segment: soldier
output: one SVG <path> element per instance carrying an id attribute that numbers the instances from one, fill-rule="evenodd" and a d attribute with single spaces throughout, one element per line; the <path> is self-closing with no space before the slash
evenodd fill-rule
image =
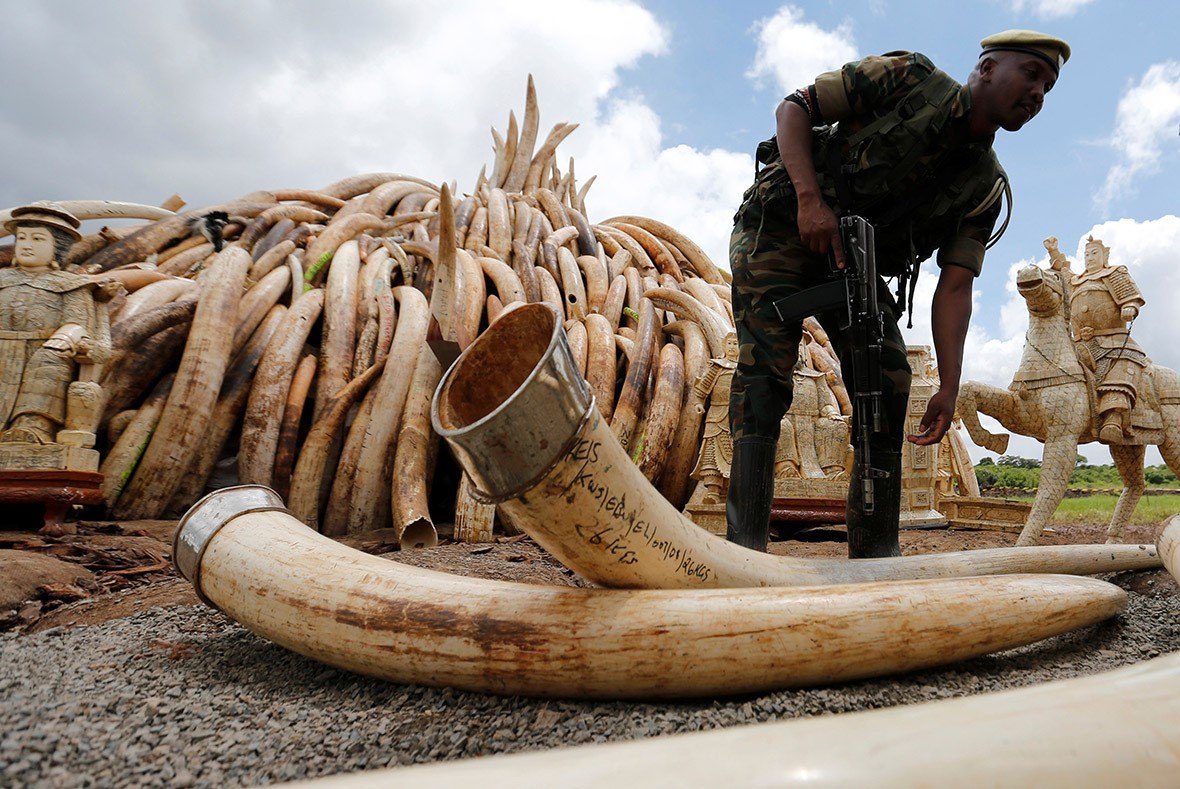
<path id="1" fill-rule="evenodd" d="M 1150 362 L 1145 353 L 1130 336 L 1129 322 L 1134 321 L 1145 301 L 1125 266 L 1108 266 L 1109 248 L 1091 236 L 1085 247 L 1085 270 L 1072 278 L 1069 311 L 1073 338 L 1085 363 L 1095 370 L 1097 381 L 1099 424 L 1099 440 L 1108 444 L 1125 442 L 1129 433 L 1131 412 L 1135 404 L 1142 371 Z"/>
<path id="2" fill-rule="evenodd" d="M 750 547 L 766 550 L 774 453 L 781 418 L 792 402 L 791 377 L 802 327 L 780 323 L 772 302 L 827 280 L 830 254 L 837 268 L 844 264 L 836 214 L 860 214 L 876 226 L 878 272 L 899 278 L 897 302 L 879 281 L 879 298 L 887 313 L 882 359 L 887 431 L 872 448 L 874 463 L 891 475 L 879 483 L 874 514 L 864 514 L 860 485 L 851 485 L 846 516 L 850 558 L 898 555 L 901 453 L 910 376 L 905 344 L 897 324 L 908 280 L 911 306 L 917 265 L 937 249 L 941 272 L 932 307 L 934 342 L 943 378 L 912 443 L 937 444 L 951 424 L 961 371 L 962 351 L 971 309 L 971 287 L 993 235 L 1008 181 L 991 148 L 997 129 L 1016 131 L 1036 115 L 1071 51 L 1063 40 L 1030 31 L 1008 31 L 983 40 L 982 53 L 965 86 L 957 83 L 919 53 L 897 52 L 866 58 L 821 75 L 778 105 L 776 136 L 758 146 L 761 168 L 736 215 L 731 244 L 734 308 L 741 351 L 732 385 L 730 414 L 734 453 L 727 505 L 728 539 Z M 816 316 L 834 340 L 846 374 L 851 373 L 847 343 L 833 314 Z"/>

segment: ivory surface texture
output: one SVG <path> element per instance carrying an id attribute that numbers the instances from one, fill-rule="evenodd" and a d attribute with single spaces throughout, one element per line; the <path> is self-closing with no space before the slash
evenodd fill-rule
<path id="1" fill-rule="evenodd" d="M 1089 574 L 1160 566 L 1154 545 L 1080 545 L 986 550 L 866 560 L 814 559 L 774 556 L 740 547 L 699 528 L 668 503 L 632 461 L 587 394 L 579 393 L 568 346 L 555 313 L 543 304 L 521 306 L 494 323 L 464 354 L 444 378 L 435 398 L 436 424 L 473 480 L 508 477 L 506 471 L 525 458 L 530 471 L 519 474 L 524 492 L 499 504 L 502 512 L 572 570 L 606 587 L 673 589 L 807 585 L 1030 572 Z M 573 409 L 588 409 L 588 417 L 576 431 L 565 432 Z M 553 464 L 535 483 L 528 474 L 550 456 Z"/>
<path id="2" fill-rule="evenodd" d="M 1116 615 L 1125 605 L 1125 592 L 1103 581 L 1063 576 L 1019 576 L 851 585 L 803 589 L 640 591 L 558 588 L 471 579 L 414 567 L 364 554 L 319 535 L 285 512 L 271 510 L 232 517 L 209 541 L 199 564 L 199 591 L 222 611 L 251 630 L 290 649 L 336 667 L 389 680 L 496 693 L 567 697 L 640 698 L 711 696 L 829 683 L 938 665 L 1035 641 Z"/>
<path id="3" fill-rule="evenodd" d="M 395 786 L 404 789 L 477 785 L 481 787 L 641 787 L 677 789 L 687 786 L 771 787 L 780 786 L 872 786 L 876 787 L 955 786 L 1175 786 L 1180 772 L 1180 737 L 1175 736 L 1180 715 L 1180 654 L 1172 654 L 1117 671 L 981 696 L 873 711 L 757 725 L 623 743 L 599 745 L 354 774 L 311 782 L 318 787 Z"/>

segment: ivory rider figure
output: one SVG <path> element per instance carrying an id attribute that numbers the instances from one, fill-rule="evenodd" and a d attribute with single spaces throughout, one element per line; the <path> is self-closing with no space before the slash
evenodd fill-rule
<path id="1" fill-rule="evenodd" d="M 1071 329 L 1082 362 L 1096 372 L 1099 440 L 1106 444 L 1121 443 L 1129 438 L 1132 410 L 1136 402 L 1143 370 L 1151 361 L 1130 335 L 1130 324 L 1136 319 L 1145 301 L 1126 266 L 1108 266 L 1109 248 L 1091 236 L 1087 241 L 1084 254 L 1085 270 L 1072 277 L 1069 310 Z"/>
<path id="2" fill-rule="evenodd" d="M 736 334 L 731 332 L 725 337 L 725 357 L 711 359 L 707 369 L 694 384 L 694 391 L 701 400 L 707 403 L 701 450 L 691 476 L 701 482 L 706 491 L 704 498 L 704 503 L 716 503 L 724 500 L 725 490 L 725 481 L 729 476 L 732 457 L 732 443 L 729 427 L 729 404 L 731 393 L 731 383 L 736 366 L 739 347 Z"/>
<path id="3" fill-rule="evenodd" d="M 60 270 L 59 262 L 78 237 L 79 219 L 52 203 L 37 203 L 14 209 L 4 227 L 15 236 L 14 265 L 0 271 L 0 443 L 65 444 L 88 447 L 94 445 L 93 428 L 100 409 L 101 389 L 95 381 L 75 381 L 78 364 L 102 364 L 111 353 L 104 312 L 109 290 L 89 277 Z"/>

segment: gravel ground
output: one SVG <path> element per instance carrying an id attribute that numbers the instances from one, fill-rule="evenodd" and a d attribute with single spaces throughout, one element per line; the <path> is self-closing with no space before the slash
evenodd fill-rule
<path id="1" fill-rule="evenodd" d="M 217 613 L 200 606 L 159 608 L 101 624 L 25 635 L 0 634 L 0 786 L 253 785 L 389 766 L 610 740 L 620 740 L 804 716 L 890 706 L 983 692 L 1098 672 L 1180 649 L 1180 598 L 1175 583 L 1162 571 L 1118 575 L 1111 579 L 1132 591 L 1129 610 L 1116 620 L 1026 647 L 958 664 L 947 669 L 835 687 L 693 703 L 649 704 L 530 700 L 390 684 L 344 673 L 311 661 L 261 639 Z"/>

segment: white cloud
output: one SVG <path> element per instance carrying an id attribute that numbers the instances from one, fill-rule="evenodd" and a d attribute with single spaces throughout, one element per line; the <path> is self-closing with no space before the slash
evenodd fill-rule
<path id="1" fill-rule="evenodd" d="M 1030 12 L 1035 16 L 1042 19 L 1056 19 L 1073 15 L 1083 8 L 1091 4 L 1095 0 L 1012 0 L 1011 7 L 1014 13 Z"/>
<path id="2" fill-rule="evenodd" d="M 755 28 L 758 33 L 758 46 L 753 64 L 746 73 L 747 77 L 757 81 L 772 75 L 783 96 L 811 83 L 818 74 L 831 70 L 855 59 L 858 55 L 850 24 L 844 23 L 830 32 L 813 23 L 804 21 L 804 12 L 795 6 L 785 5 L 777 13 L 756 23 Z"/>
<path id="3" fill-rule="evenodd" d="M 6 204 L 50 196 L 158 200 L 175 190 L 196 203 L 218 201 L 260 188 L 314 186 L 367 170 L 395 170 L 470 187 L 488 155 L 489 124 L 504 128 L 510 107 L 520 113 L 527 73 L 535 74 L 542 103 L 542 136 L 558 120 L 592 121 L 626 69 L 645 56 L 666 52 L 669 34 L 648 10 L 624 0 L 571 0 L 556 7 L 542 0 L 521 0 L 503 7 L 467 0 L 441 4 L 373 3 L 349 5 L 344 13 L 323 16 L 320 6 L 300 0 L 259 0 L 244 6 L 224 0 L 199 4 L 59 3 L 52 10 L 32 4 L 5 18 L 10 40 L 0 52 L 3 73 L 26 73 L 28 63 L 39 62 L 35 80 L 16 80 L 5 94 L 9 111 L 0 125 L 0 142 L 10 159 L 0 191 Z"/>
<path id="4" fill-rule="evenodd" d="M 481 165 L 491 165 L 489 125 L 505 131 L 510 108 L 521 120 L 526 76 L 535 76 L 541 114 L 540 138 L 559 120 L 581 124 L 559 151 L 561 163 L 574 153 L 580 181 L 599 175 L 588 197 L 592 222 L 620 213 L 644 213 L 681 229 L 725 266 L 730 219 L 753 172 L 752 157 L 722 150 L 700 151 L 666 141 L 660 119 L 640 96 L 618 96 L 623 72 L 644 57 L 666 53 L 670 35 L 653 14 L 630 0 L 570 0 L 557 5 L 539 0 L 524 0 L 501 6 L 465 0 L 441 4 L 352 4 L 345 13 L 324 17 L 319 7 L 302 0 L 258 0 L 245 6 L 214 0 L 203 4 L 62 3 L 57 14 L 35 4 L 7 17 L 9 44 L 0 50 L 0 73 L 23 73 L 27 63 L 38 62 L 37 80 L 17 80 L 5 94 L 10 111 L 0 123 L 0 145 L 10 157 L 0 189 L 0 206 L 36 199 L 86 197 L 157 202 L 176 190 L 194 206 L 219 202 L 256 189 L 319 186 L 362 171 L 399 171 L 436 181 L 457 180 L 461 191 L 471 190 Z"/>
<path id="5" fill-rule="evenodd" d="M 1147 302 L 1133 328 L 1133 335 L 1155 363 L 1180 370 L 1180 345 L 1175 342 L 1175 316 L 1180 314 L 1180 269 L 1177 265 L 1177 252 L 1180 248 L 1180 216 L 1166 215 L 1157 219 L 1140 221 L 1125 219 L 1097 224 L 1079 237 L 1072 260 L 1074 271 L 1079 272 L 1086 238 L 1092 235 L 1111 248 L 1110 265 L 1127 265 Z M 975 292 L 973 321 L 965 346 L 963 380 L 974 380 L 1007 389 L 1020 362 L 1028 320 L 1024 301 L 1015 290 L 1015 274 L 1021 267 L 1034 263 L 1046 268 L 1048 261 L 1047 255 L 1037 260 L 1021 260 L 1011 265 L 1005 287 L 1006 298 L 1000 309 L 1000 334 L 994 335 L 982 325 L 986 318 L 978 310 L 980 292 Z M 919 279 L 915 300 L 914 328 L 905 332 L 909 344 L 932 344 L 929 307 L 937 280 L 937 268 L 928 264 Z M 1008 453 L 1040 458 L 1043 446 L 1033 439 L 1013 435 Z M 1092 463 L 1110 463 L 1109 451 L 1100 444 L 1086 444 L 1079 451 Z M 993 432 L 1007 432 L 993 420 L 983 418 L 983 425 Z M 1149 447 L 1147 463 L 1154 464 L 1162 462 L 1157 450 Z M 972 444 L 964 432 L 975 459 L 991 454 Z"/>
<path id="6" fill-rule="evenodd" d="M 397 31 L 395 40 L 382 41 L 381 31 L 344 54 L 329 52 L 300 61 L 289 61 L 260 84 L 258 121 L 280 119 L 284 127 L 298 129 L 297 142 L 331 148 L 343 173 L 380 169 L 400 170 L 436 180 L 457 178 L 461 189 L 471 187 L 481 165 L 488 161 L 489 122 L 504 132 L 510 107 L 522 118 L 525 74 L 535 74 L 542 120 L 537 145 L 556 121 L 570 121 L 592 126 L 602 103 L 619 82 L 620 72 L 644 56 L 665 53 L 669 36 L 650 13 L 633 3 L 608 0 L 578 0 L 555 8 L 538 0 L 502 7 L 473 2 L 405 6 L 389 13 L 387 34 Z"/>
<path id="7" fill-rule="evenodd" d="M 580 128 L 570 140 L 570 150 L 575 154 L 579 177 L 595 172 L 599 175 L 587 198 L 588 211 L 595 221 L 622 213 L 652 216 L 680 230 L 701 246 L 717 265 L 728 269 L 728 243 L 733 214 L 752 179 L 754 164 L 751 155 L 723 150 L 700 151 L 684 145 L 664 148 L 659 117 L 643 102 L 631 99 L 614 102 L 602 122 Z"/>
<path id="8" fill-rule="evenodd" d="M 1158 172 L 1163 158 L 1165 140 L 1171 143 L 1171 155 L 1176 156 L 1176 131 L 1180 121 L 1180 61 L 1170 60 L 1150 67 L 1137 86 L 1130 88 L 1118 104 L 1114 133 L 1109 145 L 1118 153 L 1118 162 L 1109 170 L 1104 184 L 1095 196 L 1095 204 L 1105 211 L 1114 200 L 1133 191 L 1135 178 Z"/>

